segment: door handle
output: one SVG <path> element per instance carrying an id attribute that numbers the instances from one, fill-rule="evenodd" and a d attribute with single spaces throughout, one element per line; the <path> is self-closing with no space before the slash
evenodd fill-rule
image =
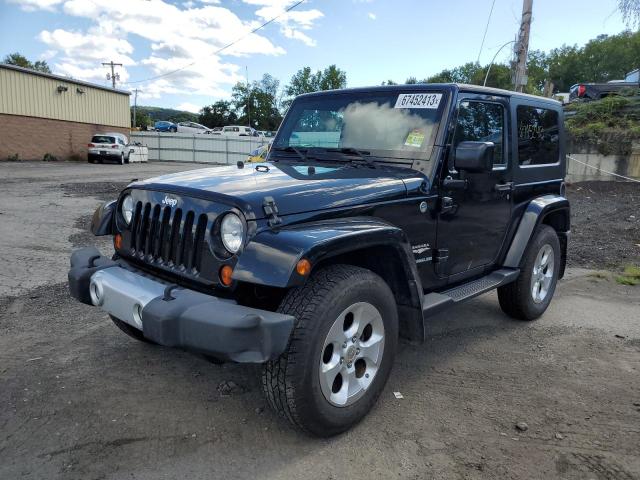
<path id="1" fill-rule="evenodd" d="M 505 182 L 507 183 L 503 183 L 497 184 L 495 185 L 494 190 L 497 192 L 511 192 L 513 189 L 513 182 Z"/>

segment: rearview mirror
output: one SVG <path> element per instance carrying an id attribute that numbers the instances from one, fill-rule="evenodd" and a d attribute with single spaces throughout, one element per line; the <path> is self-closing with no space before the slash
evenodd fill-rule
<path id="1" fill-rule="evenodd" d="M 493 163 L 495 144 L 491 142 L 464 141 L 459 143 L 455 151 L 455 156 L 454 165 L 457 170 L 462 170 L 472 172 L 484 172 L 491 171 L 493 167 Z"/>

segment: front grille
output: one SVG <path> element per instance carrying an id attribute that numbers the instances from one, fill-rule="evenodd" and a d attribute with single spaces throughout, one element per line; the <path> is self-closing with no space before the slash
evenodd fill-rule
<path id="1" fill-rule="evenodd" d="M 182 268 L 192 271 L 200 271 L 208 221 L 207 215 L 203 213 L 197 216 L 193 210 L 184 211 L 180 208 L 173 209 L 169 206 L 138 201 L 132 219 L 130 234 L 130 247 L 133 254 L 148 263 L 153 263 L 172 268 Z"/>

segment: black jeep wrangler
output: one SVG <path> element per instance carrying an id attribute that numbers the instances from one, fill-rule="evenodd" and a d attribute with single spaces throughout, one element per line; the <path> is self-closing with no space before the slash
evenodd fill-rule
<path id="1" fill-rule="evenodd" d="M 274 140 L 266 162 L 191 171 L 131 183 L 115 201 L 104 204 L 93 215 L 92 230 L 95 235 L 113 235 L 115 255 L 103 256 L 93 247 L 73 252 L 68 280 L 72 295 L 81 302 L 103 308 L 122 331 L 141 341 L 187 349 L 223 361 L 264 363 L 263 384 L 268 403 L 296 426 L 314 435 L 327 436 L 342 432 L 364 417 L 377 400 L 390 374 L 400 336 L 415 342 L 424 341 L 430 316 L 495 288 L 503 311 L 513 318 L 532 321 L 544 313 L 564 272 L 570 221 L 569 203 L 564 196 L 565 157 L 562 107 L 557 101 L 505 91 L 453 84 L 424 84 L 322 92 L 300 96 L 292 104 Z"/>

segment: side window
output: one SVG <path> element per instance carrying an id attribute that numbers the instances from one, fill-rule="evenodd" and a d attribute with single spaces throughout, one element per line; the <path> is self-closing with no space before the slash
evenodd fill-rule
<path id="1" fill-rule="evenodd" d="M 520 105 L 517 109 L 518 139 L 518 161 L 521 166 L 535 165 L 554 164 L 559 161 L 559 117 L 556 111 L 547 109 Z"/>
<path id="2" fill-rule="evenodd" d="M 504 152 L 504 133 L 505 117 L 504 108 L 501 104 L 477 101 L 462 101 L 459 106 L 459 110 L 454 138 L 454 149 L 460 142 L 467 141 L 473 141 L 492 142 L 495 144 L 494 156 L 494 165 L 502 165 L 506 163 Z"/>

